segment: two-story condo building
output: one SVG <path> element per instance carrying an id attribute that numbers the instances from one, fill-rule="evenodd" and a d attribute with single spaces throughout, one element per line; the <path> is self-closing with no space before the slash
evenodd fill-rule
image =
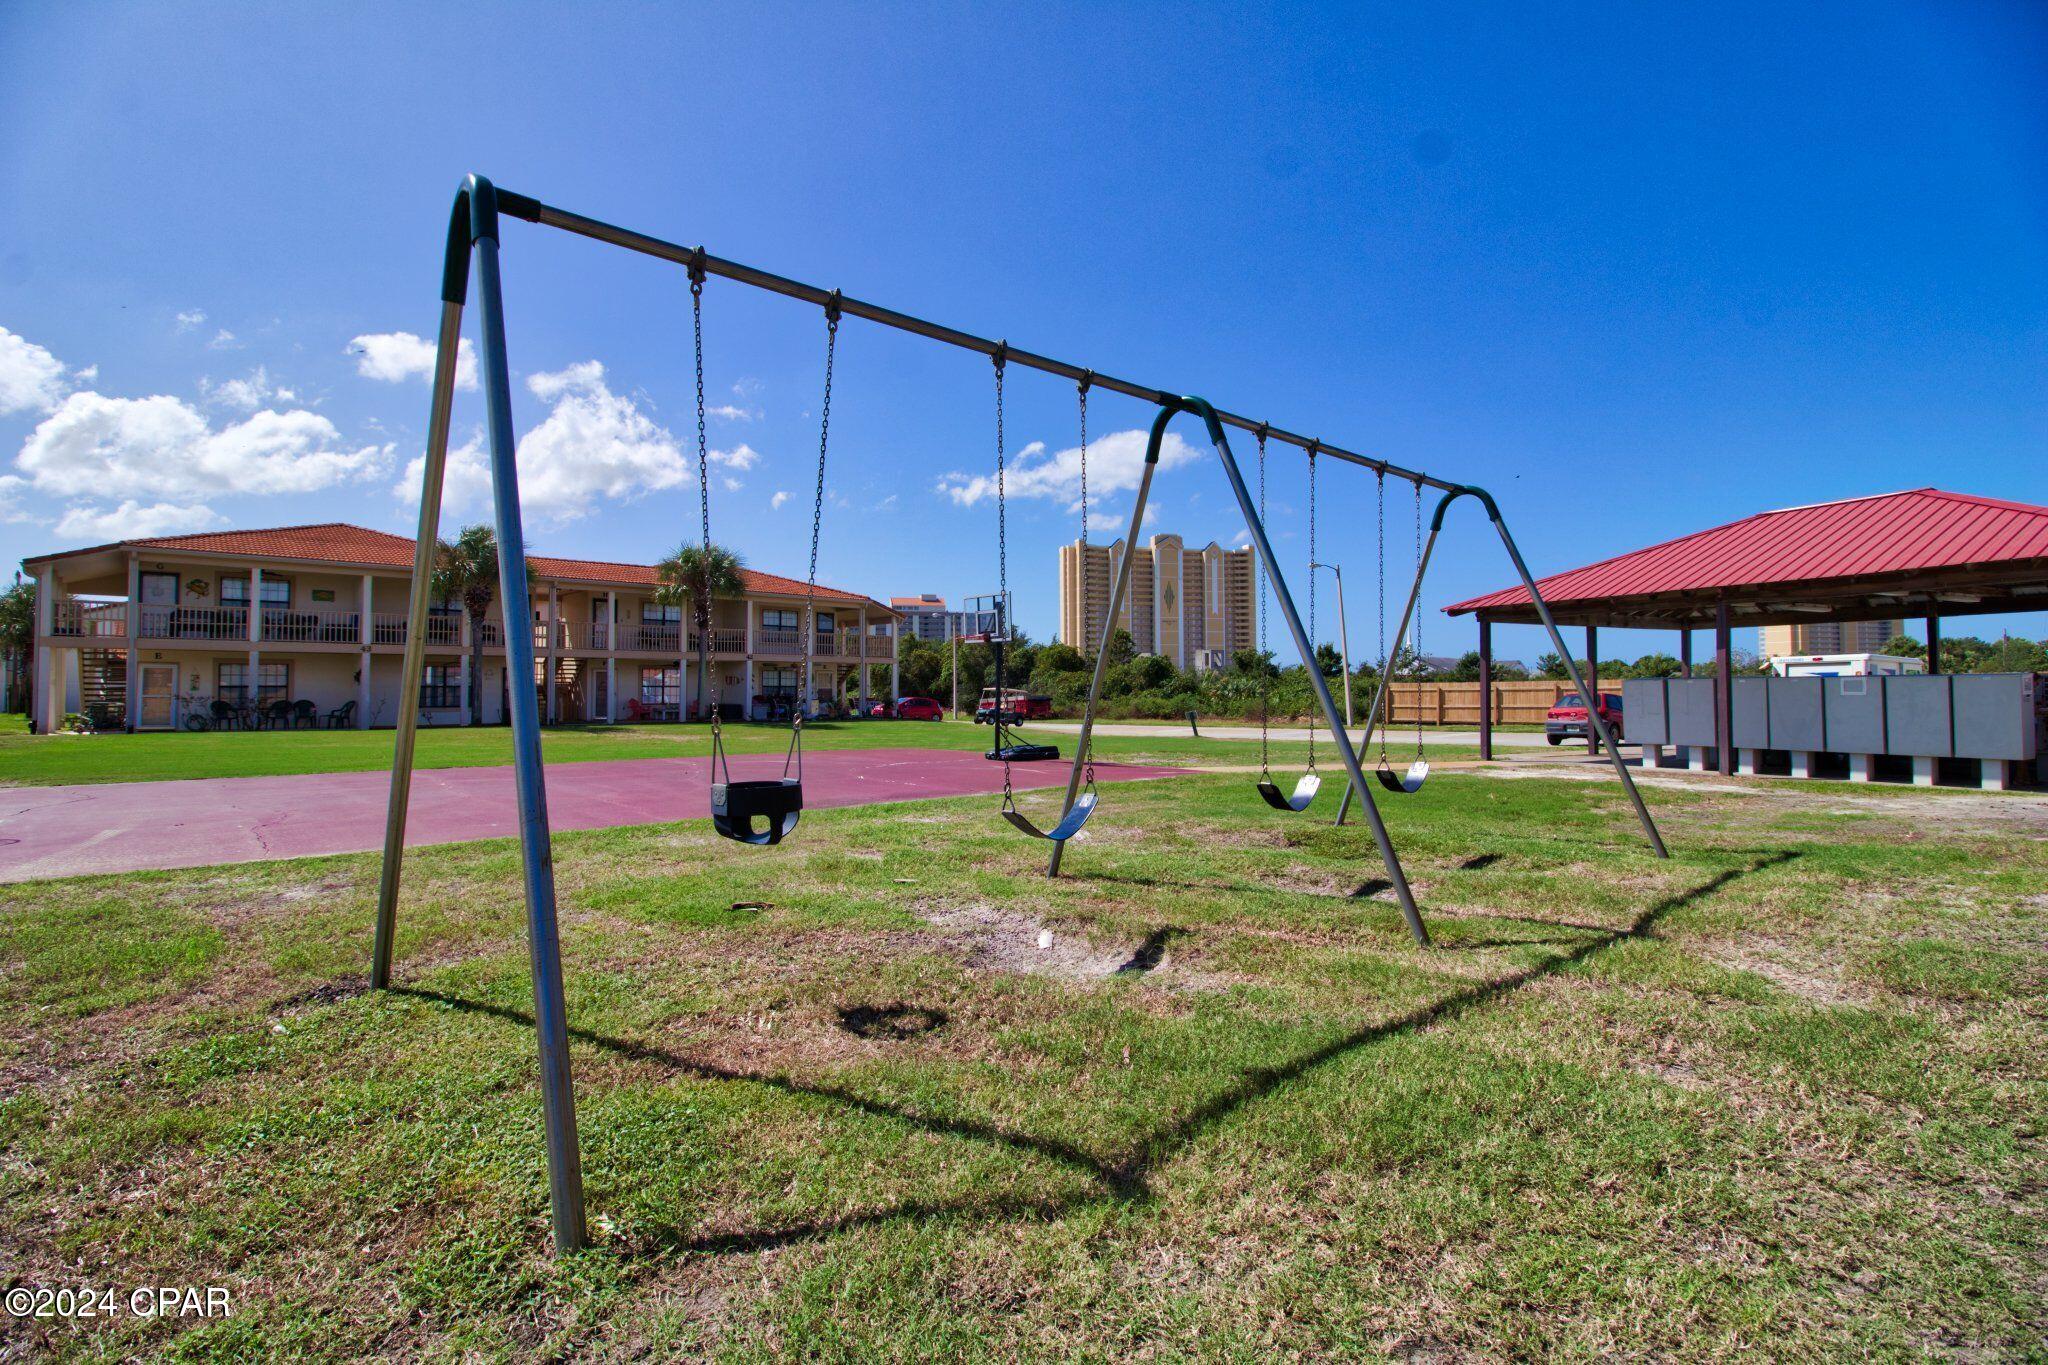
<path id="1" fill-rule="evenodd" d="M 49 733 L 68 712 L 94 712 L 105 722 L 140 730 L 283 724 L 362 728 L 395 724 L 416 544 L 408 538 L 341 523 L 136 539 L 24 560 L 38 587 L 33 694 L 37 728 Z M 658 602 L 655 566 L 530 556 L 531 599 L 509 614 L 534 633 L 538 675 L 530 681 L 547 723 L 697 718 L 699 644 L 687 610 Z M 809 679 L 804 678 L 804 582 L 747 569 L 743 596 L 713 604 L 709 672 L 701 694 L 728 718 L 764 718 L 895 696 L 895 612 L 862 595 L 820 585 Z M 460 603 L 437 603 L 429 619 L 421 723 L 448 725 L 470 720 L 471 668 L 480 667 L 481 720 L 502 721 L 509 684 L 504 664 L 505 603 L 495 601 L 475 642 Z"/>

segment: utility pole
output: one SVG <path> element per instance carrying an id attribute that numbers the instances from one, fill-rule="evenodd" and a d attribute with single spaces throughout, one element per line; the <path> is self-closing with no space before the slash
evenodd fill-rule
<path id="1" fill-rule="evenodd" d="M 958 629 L 949 629 L 949 643 L 951 650 L 951 713 L 956 720 L 959 712 L 958 699 Z"/>
<path id="2" fill-rule="evenodd" d="M 1352 694 L 1352 668 L 1348 646 L 1348 625 L 1345 614 L 1342 583 L 1341 566 L 1312 562 L 1310 566 L 1312 572 L 1319 568 L 1329 569 L 1335 575 L 1340 631 L 1340 651 L 1344 677 L 1345 721 L 1347 730 L 1355 728 Z"/>

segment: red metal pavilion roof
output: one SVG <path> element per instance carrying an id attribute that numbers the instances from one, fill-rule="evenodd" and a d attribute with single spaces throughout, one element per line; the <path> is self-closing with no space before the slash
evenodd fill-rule
<path id="1" fill-rule="evenodd" d="M 1922 604 L 1947 616 L 1999 610 L 2048 609 L 2048 508 L 1925 488 L 1762 513 L 1538 580 L 1543 597 L 1560 618 L 1597 624 L 1682 623 L 1725 598 L 1742 613 L 1744 625 L 1776 620 L 1875 619 Z M 1534 620 L 1529 593 L 1520 585 L 1454 604 L 1447 614 L 1478 613 L 1497 620 Z"/>

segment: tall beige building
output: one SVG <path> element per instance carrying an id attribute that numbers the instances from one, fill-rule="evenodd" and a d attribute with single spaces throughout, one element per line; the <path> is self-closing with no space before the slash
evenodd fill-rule
<path id="1" fill-rule="evenodd" d="M 1236 649 L 1252 647 L 1256 638 L 1256 583 L 1253 552 L 1249 549 L 1228 550 L 1213 542 L 1201 549 L 1187 549 L 1178 535 L 1156 535 L 1135 551 L 1130 589 L 1117 625 L 1130 633 L 1139 652 L 1160 654 L 1182 668 L 1222 668 Z M 1103 643 L 1115 561 L 1125 542 L 1106 545 L 1073 543 L 1060 547 L 1060 639 L 1092 655 Z"/>
<path id="2" fill-rule="evenodd" d="M 1767 659 L 1778 656 L 1865 653 L 1878 653 L 1894 637 L 1904 633 L 1906 623 L 1902 620 L 1800 623 L 1760 627 L 1762 655 Z"/>

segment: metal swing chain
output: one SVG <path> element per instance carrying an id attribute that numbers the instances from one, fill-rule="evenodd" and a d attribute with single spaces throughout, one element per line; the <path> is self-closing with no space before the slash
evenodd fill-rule
<path id="1" fill-rule="evenodd" d="M 1256 608 L 1258 630 L 1261 781 L 1270 783 L 1269 750 L 1269 732 L 1271 681 L 1266 672 L 1267 627 L 1266 612 L 1266 575 L 1263 560 L 1255 556 L 1258 598 Z M 1267 514 L 1266 463 L 1268 426 L 1262 423 L 1256 434 L 1258 462 L 1259 496 L 1259 517 L 1261 526 L 1265 526 Z"/>
<path id="2" fill-rule="evenodd" d="M 1309 578 L 1308 587 L 1310 655 L 1307 666 L 1319 675 L 1317 623 L 1316 542 L 1317 510 L 1317 453 L 1320 442 L 1312 441 L 1308 449 L 1308 540 Z M 1316 717 L 1319 707 L 1314 678 L 1310 677 L 1311 691 L 1308 736 L 1307 773 L 1316 773 Z"/>
<path id="3" fill-rule="evenodd" d="M 1386 571 L 1385 562 L 1386 538 L 1385 473 L 1382 469 L 1377 475 L 1377 567 L 1378 599 L 1377 622 L 1379 664 L 1381 677 L 1381 687 L 1387 702 L 1386 713 L 1377 718 L 1380 767 L 1388 767 L 1386 734 L 1389 727 L 1393 698 L 1391 668 L 1385 633 L 1386 599 Z"/>
<path id="4" fill-rule="evenodd" d="M 804 687 L 811 687 L 816 633 L 815 595 L 823 500 L 825 488 L 831 398 L 836 350 L 836 337 L 840 319 L 840 294 L 836 289 L 826 305 L 827 335 L 824 390 L 821 408 L 820 454 L 817 468 L 812 532 L 805 601 L 805 628 L 803 666 Z M 799 697 L 799 705 L 792 708 L 792 736 L 790 752 L 786 754 L 784 774 L 786 778 L 793 755 L 798 781 L 802 776 L 802 734 L 805 709 L 811 701 L 809 697 Z"/>
<path id="5" fill-rule="evenodd" d="M 691 289 L 695 372 L 696 426 L 699 472 L 701 541 L 708 565 L 711 542 L 708 502 L 708 457 L 702 329 L 702 298 L 706 274 L 701 246 L 688 268 Z M 723 747 L 720 709 L 714 698 L 711 713 L 713 766 L 730 782 L 729 767 Z M 699 647 L 700 675 L 709 666 L 708 642 L 700 636 Z M 678 715 L 683 704 L 679 677 Z M 616 630 L 615 620 L 607 629 Z"/>
<path id="6" fill-rule="evenodd" d="M 1423 627 L 1421 602 L 1422 546 L 1422 513 L 1423 485 L 1418 481 L 1414 486 L 1414 547 L 1417 576 L 1414 591 L 1416 607 L 1414 614 L 1413 647 L 1414 669 L 1417 678 L 1416 713 L 1416 754 L 1418 761 L 1423 757 L 1424 739 L 1419 685 L 1422 674 Z"/>
<path id="7" fill-rule="evenodd" d="M 1084 373 L 1078 383 L 1080 486 L 1081 548 L 1077 564 L 1083 640 L 1084 644 L 1088 621 L 1087 567 L 1088 561 L 1088 498 L 1087 475 L 1088 437 L 1087 425 L 1088 395 L 1093 379 L 1093 370 Z M 1096 781 L 1092 742 L 1087 751 L 1084 779 L 1087 788 L 1093 790 Z"/>
<path id="8" fill-rule="evenodd" d="M 1002 720 L 1005 684 L 1002 667 L 1004 636 L 1008 634 L 1004 389 L 1007 343 L 1003 340 L 992 355 L 995 382 L 998 509 L 999 586 L 995 624 L 1000 636 L 994 644 L 996 664 L 996 692 L 992 714 L 996 747 L 1003 757 L 1003 810 L 1014 809 L 1011 765 L 1003 738 Z"/>

